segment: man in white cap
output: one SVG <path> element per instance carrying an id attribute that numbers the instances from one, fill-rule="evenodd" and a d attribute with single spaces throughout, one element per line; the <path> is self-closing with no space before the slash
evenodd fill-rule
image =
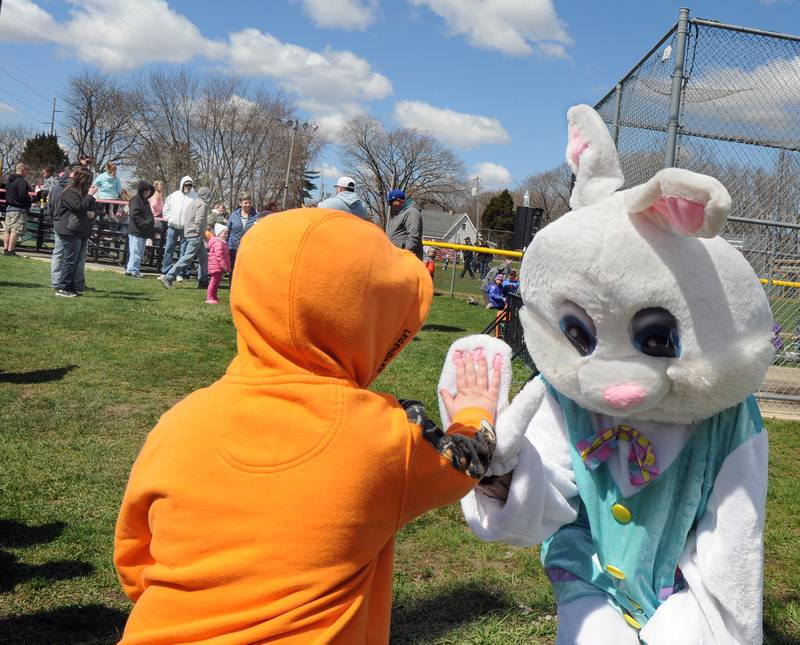
<path id="1" fill-rule="evenodd" d="M 318 205 L 319 208 L 329 208 L 351 213 L 366 220 L 369 220 L 368 212 L 363 202 L 355 192 L 355 180 L 347 176 L 342 176 L 337 181 L 335 187 L 336 195 L 322 201 Z"/>

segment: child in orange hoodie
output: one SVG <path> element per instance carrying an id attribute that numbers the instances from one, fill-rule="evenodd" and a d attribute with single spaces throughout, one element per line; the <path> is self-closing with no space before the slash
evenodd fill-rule
<path id="1" fill-rule="evenodd" d="M 116 528 L 114 561 L 125 592 L 135 603 L 121 642 L 126 644 L 195 643 L 387 643 L 389 638 L 394 536 L 398 528 L 429 509 L 456 501 L 470 491 L 487 470 L 494 445 L 493 419 L 500 380 L 500 361 L 496 359 L 491 380 L 483 357 L 474 363 L 468 352 L 457 363 L 457 393 L 441 393 L 453 423 L 445 434 L 424 417 L 419 404 L 403 407 L 394 397 L 365 389 L 421 328 L 431 304 L 432 284 L 425 267 L 412 253 L 395 248 L 378 227 L 348 214 L 325 209 L 304 209 L 275 214 L 255 225 L 242 242 L 233 279 L 231 302 L 239 352 L 220 381 L 193 393 L 166 413 L 149 435 L 133 467 Z"/>

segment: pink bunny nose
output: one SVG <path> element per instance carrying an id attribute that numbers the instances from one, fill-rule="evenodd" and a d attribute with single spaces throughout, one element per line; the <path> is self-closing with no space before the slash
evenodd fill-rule
<path id="1" fill-rule="evenodd" d="M 629 383 L 625 383 L 610 387 L 604 391 L 603 396 L 605 400 L 611 407 L 623 410 L 628 409 L 638 404 L 645 398 L 647 393 L 645 389 L 638 385 Z"/>

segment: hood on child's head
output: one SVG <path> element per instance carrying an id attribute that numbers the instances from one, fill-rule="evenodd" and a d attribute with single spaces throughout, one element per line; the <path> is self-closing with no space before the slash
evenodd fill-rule
<path id="1" fill-rule="evenodd" d="M 246 234 L 238 251 L 231 293 L 231 306 L 238 335 L 238 356 L 229 368 L 228 375 L 273 376 L 281 374 L 305 374 L 350 379 L 365 388 L 412 339 L 425 321 L 432 299 L 431 279 L 424 265 L 411 253 L 394 247 L 381 229 L 368 222 L 337 210 L 310 208 L 278 213 L 262 220 Z"/>

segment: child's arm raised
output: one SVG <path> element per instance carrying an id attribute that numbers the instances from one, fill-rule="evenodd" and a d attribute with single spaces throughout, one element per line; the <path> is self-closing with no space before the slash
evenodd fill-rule
<path id="1" fill-rule="evenodd" d="M 493 361 L 491 378 L 485 355 L 464 353 L 456 359 L 456 391 L 441 394 L 452 422 L 446 433 L 427 418 L 422 404 L 412 401 L 403 403 L 412 426 L 411 443 L 409 447 L 405 495 L 400 524 L 404 524 L 427 510 L 456 501 L 474 487 L 489 468 L 495 444 L 493 423 L 500 389 L 503 360 L 500 356 Z"/>

